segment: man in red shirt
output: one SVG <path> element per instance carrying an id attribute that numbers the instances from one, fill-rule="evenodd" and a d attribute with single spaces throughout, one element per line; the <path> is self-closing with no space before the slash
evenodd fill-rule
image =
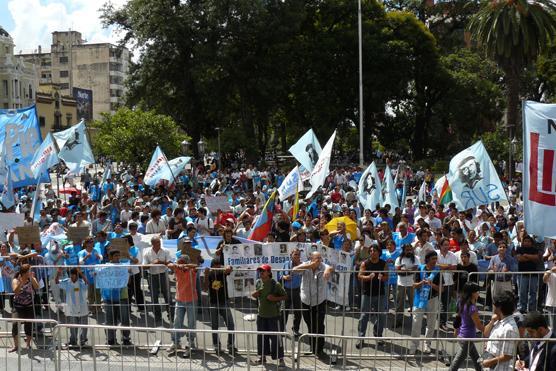
<path id="1" fill-rule="evenodd" d="M 176 298 L 174 322 L 173 327 L 176 329 L 182 329 L 185 316 L 187 314 L 188 325 L 187 329 L 196 329 L 196 312 L 195 303 L 197 299 L 196 282 L 197 266 L 191 263 L 189 256 L 185 255 L 181 255 L 176 264 L 169 264 L 168 268 L 172 270 L 175 274 L 176 280 Z M 167 352 L 174 353 L 180 346 L 180 339 L 184 333 L 174 332 L 172 336 L 173 343 Z M 188 334 L 189 350 L 196 349 L 196 334 L 192 332 Z"/>

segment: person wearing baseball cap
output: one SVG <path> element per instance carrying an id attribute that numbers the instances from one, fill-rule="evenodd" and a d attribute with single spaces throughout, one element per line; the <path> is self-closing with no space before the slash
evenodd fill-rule
<path id="1" fill-rule="evenodd" d="M 281 307 L 279 302 L 287 300 L 287 295 L 282 285 L 274 280 L 272 276 L 272 267 L 266 263 L 256 269 L 260 277 L 256 283 L 256 289 L 252 294 L 253 298 L 258 299 L 258 314 L 256 323 L 258 332 L 278 332 L 280 327 L 279 323 Z M 282 339 L 275 335 L 269 335 L 263 336 L 262 334 L 257 336 L 257 353 L 259 357 L 255 364 L 261 365 L 266 363 L 266 355 L 271 355 L 272 359 L 279 359 L 279 368 L 285 368 L 284 355 L 284 351 L 282 343 Z"/>

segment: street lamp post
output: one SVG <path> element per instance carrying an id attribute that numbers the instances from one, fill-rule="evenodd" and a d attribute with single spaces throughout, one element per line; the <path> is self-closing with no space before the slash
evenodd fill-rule
<path id="1" fill-rule="evenodd" d="M 218 127 L 214 127 L 217 131 L 218 152 L 218 170 L 222 170 L 221 155 L 222 157 L 221 150 L 220 133 L 222 129 L 223 128 Z"/>
<path id="2" fill-rule="evenodd" d="M 509 171 L 508 176 L 509 174 L 509 180 L 511 183 L 512 179 L 512 164 L 514 153 L 515 155 L 516 147 L 518 142 L 515 137 L 511 140 L 509 155 L 509 162 L 508 167 Z"/>
<path id="3" fill-rule="evenodd" d="M 199 156 L 201 160 L 203 167 L 205 166 L 204 156 L 206 147 L 206 145 L 205 143 L 201 138 L 197 144 L 198 152 L 199 152 Z"/>
<path id="4" fill-rule="evenodd" d="M 358 40 L 359 62 L 359 143 L 360 147 L 359 156 L 359 163 L 362 168 L 364 165 L 363 142 L 364 144 L 363 127 L 363 82 L 362 59 L 362 13 L 361 0 L 358 0 Z"/>

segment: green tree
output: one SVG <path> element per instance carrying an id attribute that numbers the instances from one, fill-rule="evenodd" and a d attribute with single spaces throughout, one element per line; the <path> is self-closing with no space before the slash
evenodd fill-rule
<path id="1" fill-rule="evenodd" d="M 102 119 L 92 122 L 92 136 L 93 148 L 96 154 L 108 157 L 113 160 L 146 167 L 157 144 L 158 144 L 169 159 L 179 156 L 181 151 L 180 146 L 181 142 L 189 137 L 182 133 L 179 127 L 173 119 L 166 115 L 158 114 L 153 111 L 143 111 L 139 109 L 120 108 L 113 116 L 107 113 L 102 114 Z"/>
<path id="2" fill-rule="evenodd" d="M 509 137 L 513 137 L 513 131 L 517 124 L 519 119 L 520 76 L 523 72 L 525 67 L 532 65 L 542 51 L 546 49 L 550 42 L 556 34 L 556 20 L 551 12 L 556 11 L 556 7 L 551 0 L 490 0 L 485 2 L 477 14 L 473 16 L 468 26 L 472 36 L 486 52 L 487 56 L 494 60 L 503 71 L 505 76 L 507 111 L 506 123 L 508 128 Z"/>

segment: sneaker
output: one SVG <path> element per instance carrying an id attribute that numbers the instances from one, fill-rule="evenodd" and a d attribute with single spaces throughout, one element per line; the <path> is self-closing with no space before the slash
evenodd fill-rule
<path id="1" fill-rule="evenodd" d="M 284 360 L 282 359 L 279 360 L 278 368 L 281 369 L 285 369 L 287 367 Z"/>
<path id="2" fill-rule="evenodd" d="M 266 358 L 264 357 L 262 357 L 253 362 L 256 365 L 261 365 L 266 364 Z"/>
<path id="3" fill-rule="evenodd" d="M 82 347 L 86 345 L 88 341 L 89 340 L 83 340 L 85 341 L 80 341 L 80 347 Z"/>
<path id="4" fill-rule="evenodd" d="M 189 349 L 194 350 L 198 349 L 197 348 L 196 342 L 197 341 L 193 340 L 189 343 Z"/>
<path id="5" fill-rule="evenodd" d="M 299 331 L 294 330 L 293 333 L 294 338 L 297 339 L 302 335 Z"/>
<path id="6" fill-rule="evenodd" d="M 77 346 L 77 343 L 73 342 L 70 342 L 63 344 L 63 348 L 67 348 L 65 349 L 75 347 Z"/>
<path id="7" fill-rule="evenodd" d="M 346 312 L 351 311 L 351 307 L 350 306 L 346 306 L 345 309 Z"/>
<path id="8" fill-rule="evenodd" d="M 111 346 L 119 346 L 119 343 L 118 342 L 114 340 L 115 341 L 108 341 L 107 340 L 106 345 Z"/>
<path id="9" fill-rule="evenodd" d="M 425 354 L 431 354 L 431 352 L 432 352 L 430 347 L 429 345 L 425 343 L 424 345 L 423 352 Z"/>
<path id="10" fill-rule="evenodd" d="M 343 307 L 339 306 L 341 305 L 337 305 L 332 308 L 334 310 L 339 310 Z"/>
<path id="11" fill-rule="evenodd" d="M 385 341 L 381 340 L 378 340 L 377 342 L 377 346 L 379 347 L 383 347 L 385 345 Z"/>
<path id="12" fill-rule="evenodd" d="M 227 349 L 230 355 L 233 355 L 238 353 L 238 349 L 234 346 L 232 345 L 228 345 Z"/>
<path id="13" fill-rule="evenodd" d="M 364 342 L 365 341 L 361 340 L 357 342 L 355 346 L 357 349 L 361 349 L 364 348 Z"/>
<path id="14" fill-rule="evenodd" d="M 132 340 L 126 339 L 125 338 L 122 342 L 122 345 L 127 346 L 131 346 L 134 344 L 130 341 Z"/>
<path id="15" fill-rule="evenodd" d="M 179 346 L 176 344 L 174 343 L 173 342 L 167 350 L 168 353 L 174 353 L 178 350 Z"/>

